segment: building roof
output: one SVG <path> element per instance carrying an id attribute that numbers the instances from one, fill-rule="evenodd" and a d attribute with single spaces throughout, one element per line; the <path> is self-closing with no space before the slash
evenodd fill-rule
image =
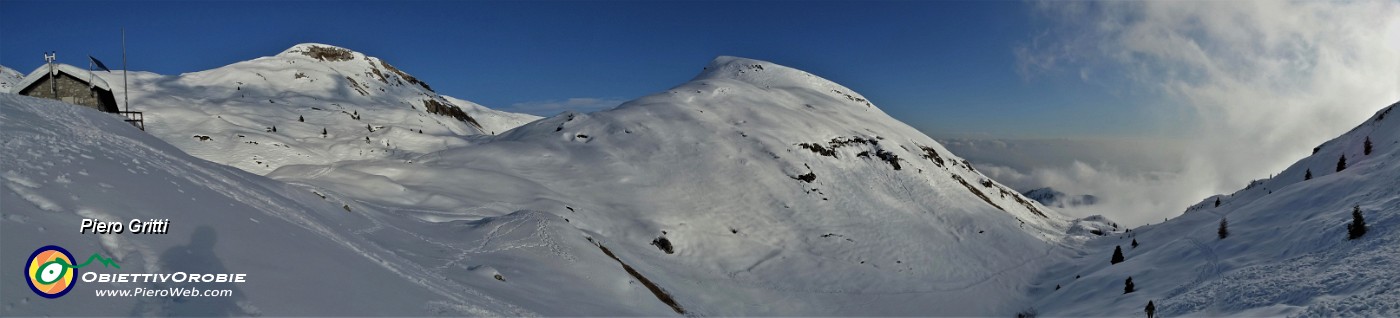
<path id="1" fill-rule="evenodd" d="M 92 85 L 107 91 L 111 91 L 111 89 L 106 81 L 87 70 L 71 65 L 59 63 L 54 63 L 53 74 L 66 73 L 82 81 L 86 82 L 90 80 Z M 48 75 L 49 65 L 45 63 L 30 73 L 20 82 L 11 88 L 11 92 L 16 94 Z"/>

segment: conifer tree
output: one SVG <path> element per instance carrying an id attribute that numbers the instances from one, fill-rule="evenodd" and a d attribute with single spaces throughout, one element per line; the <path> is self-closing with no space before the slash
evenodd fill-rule
<path id="1" fill-rule="evenodd" d="M 1139 244 L 1136 240 L 1135 238 L 1134 238 L 1131 243 L 1131 247 L 1135 249 Z"/>
<path id="2" fill-rule="evenodd" d="M 303 116 L 299 116 L 298 121 L 300 122 L 304 122 L 304 118 Z"/>
<path id="3" fill-rule="evenodd" d="M 1221 200 L 1217 197 L 1214 203 L 1215 208 L 1216 207 L 1219 207 L 1221 204 Z"/>
<path id="4" fill-rule="evenodd" d="M 1337 164 L 1336 171 L 1340 172 L 1346 169 L 1347 167 L 1347 163 L 1345 155 L 1342 155 L 1339 160 Z"/>
<path id="5" fill-rule="evenodd" d="M 1372 143 L 1368 136 L 1365 140 L 1364 143 L 1364 155 L 1370 155 L 1372 151 Z"/>
<path id="6" fill-rule="evenodd" d="M 1124 260 L 1125 259 L 1121 249 L 1121 246 L 1116 246 L 1113 254 L 1111 258 L 1111 265 L 1123 262 Z"/>
<path id="7" fill-rule="evenodd" d="M 1229 236 L 1228 226 L 1226 218 L 1222 218 L 1218 229 L 1218 233 L 1219 239 L 1223 239 Z"/>
<path id="8" fill-rule="evenodd" d="M 1128 277 L 1125 281 L 1125 285 L 1124 294 L 1126 294 L 1134 292 L 1135 290 L 1134 284 L 1131 277 Z"/>
<path id="9" fill-rule="evenodd" d="M 1307 169 L 1305 176 L 1305 181 L 1308 180 L 1310 180 L 1312 178 L 1312 174 L 1310 169 Z"/>
<path id="10" fill-rule="evenodd" d="M 1349 239 L 1354 240 L 1363 236 L 1367 231 L 1367 229 L 1363 215 L 1358 206 L 1354 206 L 1354 209 L 1352 213 L 1352 223 L 1348 224 Z"/>

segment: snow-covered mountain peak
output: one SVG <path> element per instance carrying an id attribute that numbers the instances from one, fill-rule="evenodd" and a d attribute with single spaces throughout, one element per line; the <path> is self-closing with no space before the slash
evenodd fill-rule
<path id="1" fill-rule="evenodd" d="M 304 43 L 295 45 L 272 57 L 276 59 L 291 60 L 308 60 L 326 64 L 330 68 L 344 74 L 362 73 L 386 85 L 395 86 L 412 85 L 432 93 L 436 93 L 428 84 L 391 65 L 387 61 L 349 49 L 332 45 L 316 43 Z M 373 94 L 373 89 L 368 91 Z"/>
<path id="2" fill-rule="evenodd" d="M 256 173 L 267 173 L 283 165 L 332 163 L 337 161 L 393 158 L 406 160 L 418 155 L 465 144 L 464 136 L 500 133 L 538 117 L 494 111 L 471 102 L 438 94 L 426 83 L 380 59 L 337 46 L 315 43 L 297 44 L 278 54 L 235 63 L 214 69 L 172 76 L 131 73 L 131 107 L 144 112 L 149 132 L 196 156 Z M 122 83 L 121 74 L 97 74 L 111 83 Z"/>
<path id="3" fill-rule="evenodd" d="M 301 43 L 293 46 L 276 55 L 278 57 L 298 57 L 303 56 L 314 59 L 324 61 L 345 61 L 355 59 L 363 59 L 368 57 L 362 53 L 345 48 L 333 45 L 317 43 Z"/>
<path id="4" fill-rule="evenodd" d="M 385 60 L 341 47 L 316 43 L 305 43 L 295 45 L 276 55 L 236 63 L 216 69 L 186 74 L 181 77 L 204 85 L 226 85 L 262 87 L 306 95 L 359 95 L 360 99 L 395 98 L 416 96 L 425 103 L 429 98 L 446 105 L 434 113 L 456 117 L 460 120 L 470 122 L 470 116 L 460 115 L 460 111 L 451 111 L 455 106 L 444 100 L 425 82 L 393 66 Z M 233 77 L 251 79 L 246 82 Z M 257 76 L 256 81 L 248 76 Z"/>
<path id="5" fill-rule="evenodd" d="M 747 83 L 764 89 L 783 88 L 801 88 L 832 95 L 845 100 L 853 105 L 859 105 L 870 110 L 877 110 L 875 106 L 863 96 L 846 87 L 826 79 L 798 69 L 766 61 L 732 56 L 719 56 L 710 62 L 699 75 L 692 79 L 692 82 L 701 82 L 711 80 L 732 80 Z M 795 105 L 800 107 L 805 105 Z"/>
<path id="6" fill-rule="evenodd" d="M 691 80 L 720 79 L 733 79 L 745 81 L 757 84 L 774 84 L 778 83 L 793 84 L 797 82 L 791 79 L 812 78 L 820 79 L 821 82 L 831 83 L 831 82 L 801 70 L 766 61 L 733 56 L 718 56 L 706 65 L 702 72 Z"/>
<path id="7" fill-rule="evenodd" d="M 735 79 L 744 78 L 745 73 L 749 71 L 760 71 L 765 70 L 770 71 L 769 74 L 782 73 L 793 74 L 791 73 L 808 74 L 803 71 L 765 61 L 733 56 L 718 56 L 706 65 L 702 72 L 696 76 L 693 80 L 698 80 L 716 78 L 731 78 Z M 757 72 L 748 75 L 751 76 Z"/>

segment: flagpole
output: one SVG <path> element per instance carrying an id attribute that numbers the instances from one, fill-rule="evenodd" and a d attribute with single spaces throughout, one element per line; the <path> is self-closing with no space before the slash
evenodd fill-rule
<path id="1" fill-rule="evenodd" d="M 123 67 L 123 78 L 124 100 L 124 105 L 125 111 L 129 111 L 129 84 L 127 80 L 127 74 L 129 71 L 127 64 L 125 37 L 124 26 L 121 30 L 122 49 Z"/>
<path id="2" fill-rule="evenodd" d="M 95 72 L 93 72 L 94 66 L 94 59 L 90 53 L 89 58 L 90 58 L 89 65 L 89 90 L 91 91 L 95 84 L 93 80 L 95 76 Z M 96 95 L 96 92 L 90 92 L 91 95 Z"/>

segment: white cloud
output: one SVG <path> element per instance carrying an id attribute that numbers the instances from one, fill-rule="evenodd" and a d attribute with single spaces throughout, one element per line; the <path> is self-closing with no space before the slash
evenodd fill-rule
<path id="1" fill-rule="evenodd" d="M 1056 208 L 1061 212 L 1074 217 L 1082 217 L 1092 215 L 1105 215 L 1118 222 L 1132 226 L 1160 222 L 1162 218 L 1179 215 L 1186 205 L 1203 199 L 1207 192 L 1200 191 L 1188 184 L 1193 179 L 1185 178 L 1180 173 L 1164 171 L 1145 171 L 1123 168 L 1110 164 L 1091 165 L 1081 161 L 1075 161 L 1067 165 L 1059 166 L 1037 166 L 1024 171 L 1009 167 L 985 164 L 978 164 L 976 168 L 994 179 L 1012 186 L 1020 185 L 1026 188 L 1049 187 L 1071 195 L 1090 194 L 1099 198 L 1095 205 Z"/>
<path id="2" fill-rule="evenodd" d="M 1179 214 L 1187 202 L 1195 202 L 1208 195 L 1185 183 L 1191 181 L 1181 177 L 1185 161 L 1182 156 L 1186 145 L 1179 141 L 1153 138 L 1082 138 L 1078 139 L 959 139 L 939 140 L 952 152 L 973 162 L 979 171 L 1000 182 L 1021 191 L 1042 187 L 1051 187 L 1071 195 L 1090 194 L 1100 199 L 1096 205 L 1061 208 L 1056 210 L 1072 216 L 1081 217 L 1098 214 L 1108 216 L 1118 222 L 1130 225 L 1159 222 L 1163 216 Z"/>
<path id="3" fill-rule="evenodd" d="M 527 102 L 516 103 L 504 109 L 505 111 L 525 113 L 543 116 L 551 116 L 565 111 L 590 112 L 614 108 L 627 100 L 611 98 L 598 98 L 582 97 L 580 98 L 571 98 L 560 100 L 531 101 Z"/>
<path id="4" fill-rule="evenodd" d="M 1035 2 L 1037 16 L 1047 28 L 1015 50 L 1023 76 L 1031 77 L 1040 72 L 1072 71 L 1106 83 L 1121 79 L 1131 89 L 1142 89 L 1160 96 L 1173 105 L 1190 114 L 1188 144 L 1178 173 L 1150 178 L 1123 176 L 1109 166 L 1060 166 L 1058 174 L 1080 182 L 1104 182 L 1118 185 L 1103 197 L 1130 197 L 1149 191 L 1173 201 L 1161 206 L 1154 204 L 1123 211 L 1135 219 L 1156 219 L 1181 213 L 1182 208 L 1211 194 L 1233 192 L 1251 180 L 1266 177 L 1308 154 L 1313 147 L 1359 124 L 1375 111 L 1400 99 L 1400 1 L 1171 1 Z"/>

